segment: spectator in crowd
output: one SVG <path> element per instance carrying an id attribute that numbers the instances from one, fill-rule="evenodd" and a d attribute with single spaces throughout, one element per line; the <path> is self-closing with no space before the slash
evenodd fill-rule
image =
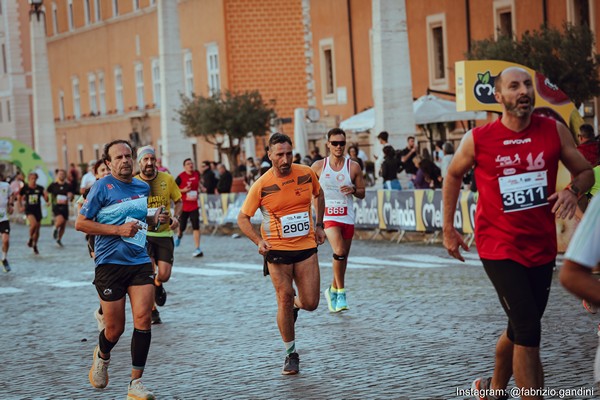
<path id="1" fill-rule="evenodd" d="M 442 140 L 439 140 L 435 142 L 435 148 L 433 152 L 433 160 L 436 165 L 441 169 L 443 156 L 444 155 L 443 151 L 443 147 L 444 143 Z"/>
<path id="2" fill-rule="evenodd" d="M 311 159 L 313 163 L 316 161 L 323 159 L 323 157 L 320 153 L 320 151 L 319 147 L 314 147 L 314 148 L 311 152 Z"/>
<path id="3" fill-rule="evenodd" d="M 16 202 L 20 192 L 24 185 L 24 176 L 23 174 L 20 170 L 15 176 L 11 182 L 10 185 L 11 192 L 13 196 L 13 200 L 12 198 L 13 203 Z"/>
<path id="4" fill-rule="evenodd" d="M 271 168 L 271 164 L 264 161 L 261 163 L 260 170 L 260 176 L 261 176 L 265 173 Z"/>
<path id="5" fill-rule="evenodd" d="M 74 163 L 70 163 L 69 172 L 68 170 L 67 180 L 70 184 L 72 193 L 77 194 L 79 193 L 79 188 L 80 172 L 79 170 Z"/>
<path id="6" fill-rule="evenodd" d="M 214 161 L 210 161 L 210 167 L 216 179 L 218 180 L 220 175 L 217 166 L 218 163 Z"/>
<path id="7" fill-rule="evenodd" d="M 246 189 L 250 189 L 249 188 L 254 182 L 258 177 L 259 173 L 259 169 L 256 164 L 254 158 L 250 157 L 248 157 L 246 161 L 246 168 L 245 177 Z"/>
<path id="8" fill-rule="evenodd" d="M 359 165 L 362 171 L 364 172 L 364 164 L 363 160 L 359 157 L 358 152 L 358 148 L 356 145 L 352 145 L 348 147 L 348 155 L 351 160 L 357 162 Z"/>
<path id="9" fill-rule="evenodd" d="M 80 193 L 84 192 L 93 185 L 96 180 L 96 178 L 94 174 L 93 169 L 96 163 L 96 160 L 91 160 L 88 164 L 88 169 L 86 174 L 82 177 L 80 187 Z"/>
<path id="10" fill-rule="evenodd" d="M 399 155 L 401 163 L 401 168 L 407 176 L 409 182 L 413 181 L 417 172 L 417 169 L 412 160 L 418 153 L 418 149 L 415 142 L 415 138 L 412 136 L 407 137 L 407 147 L 400 151 Z M 412 183 L 408 184 L 412 186 Z"/>
<path id="11" fill-rule="evenodd" d="M 217 167 L 219 174 L 217 185 L 217 192 L 221 194 L 222 193 L 230 193 L 231 191 L 233 181 L 233 177 L 230 171 L 227 170 L 225 166 L 220 162 Z"/>
<path id="12" fill-rule="evenodd" d="M 201 182 L 204 192 L 208 194 L 215 194 L 216 189 L 218 180 L 213 171 L 211 167 L 211 161 L 204 160 L 201 166 Z"/>
<path id="13" fill-rule="evenodd" d="M 293 163 L 297 164 L 301 164 L 302 162 L 302 158 L 300 153 L 297 152 L 294 154 Z"/>
<path id="14" fill-rule="evenodd" d="M 378 134 L 377 138 L 381 146 L 381 151 L 375 155 L 375 170 L 381 177 L 381 168 L 385 158 L 385 154 L 383 150 L 386 146 L 390 146 L 388 142 L 389 134 L 387 131 L 383 131 Z"/>
<path id="15" fill-rule="evenodd" d="M 449 166 L 454 154 L 454 147 L 452 143 L 450 142 L 446 142 L 443 146 L 443 154 L 441 164 L 441 170 L 442 178 L 445 178 Z"/>
<path id="16" fill-rule="evenodd" d="M 413 181 L 415 189 L 432 189 L 441 188 L 442 182 L 441 171 L 434 162 L 426 158 L 417 155 L 413 158 L 413 162 L 417 170 L 417 172 Z"/>
<path id="17" fill-rule="evenodd" d="M 600 160 L 600 142 L 596 138 L 594 133 L 594 129 L 591 125 L 587 124 L 582 124 L 579 129 L 578 139 L 580 143 L 577 147 L 578 151 L 588 160 L 593 167 L 599 164 Z"/>
<path id="18" fill-rule="evenodd" d="M 269 168 L 272 164 L 271 161 L 268 156 L 268 150 L 269 150 L 268 146 L 265 146 L 264 149 L 265 153 L 261 160 L 261 169 L 263 168 L 262 165 L 262 164 L 266 162 L 269 166 Z"/>
<path id="19" fill-rule="evenodd" d="M 165 172 L 170 174 L 170 171 L 166 167 L 162 165 L 162 160 L 161 158 L 157 158 L 156 161 L 156 166 L 158 171 L 161 172 Z"/>
<path id="20" fill-rule="evenodd" d="M 395 152 L 391 145 L 386 145 L 383 149 L 384 159 L 381 168 L 380 174 L 383 180 L 383 188 L 390 190 L 401 190 L 402 188 L 397 176 L 398 167 L 399 167 Z"/>

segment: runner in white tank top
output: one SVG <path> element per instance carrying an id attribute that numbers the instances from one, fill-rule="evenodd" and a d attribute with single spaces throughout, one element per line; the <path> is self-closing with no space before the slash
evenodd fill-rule
<path id="1" fill-rule="evenodd" d="M 361 168 L 359 164 L 346 158 L 345 154 L 346 136 L 344 131 L 338 128 L 334 128 L 327 133 L 328 140 L 327 145 L 331 155 L 325 159 L 317 161 L 311 167 L 317 175 L 325 196 L 325 205 L 324 226 L 326 234 L 333 251 L 333 280 L 331 286 L 324 291 L 330 312 L 338 312 L 348 309 L 344 279 L 348 256 L 354 232 L 354 220 L 353 195 L 361 199 L 365 197 L 365 186 Z"/>

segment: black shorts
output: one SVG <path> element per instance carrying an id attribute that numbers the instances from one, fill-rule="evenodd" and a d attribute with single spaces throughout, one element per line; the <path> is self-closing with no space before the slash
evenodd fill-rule
<path id="1" fill-rule="evenodd" d="M 10 234 L 10 223 L 7 219 L 6 221 L 1 221 L 0 224 L 0 233 L 3 234 Z"/>
<path id="2" fill-rule="evenodd" d="M 146 247 L 148 255 L 156 261 L 163 261 L 168 263 L 172 265 L 174 260 L 174 243 L 172 237 L 157 237 L 147 235 L 147 243 Z"/>
<path id="3" fill-rule="evenodd" d="M 508 318 L 507 336 L 515 344 L 528 347 L 538 347 L 541 339 L 541 320 L 547 304 L 555 263 L 554 261 L 544 265 L 535 267 L 526 267 L 512 260 L 492 260 L 482 259 L 485 271 L 495 288 L 502 306 Z"/>
<path id="4" fill-rule="evenodd" d="M 130 265 L 104 264 L 100 265 L 95 268 L 95 278 L 93 282 L 95 286 L 100 298 L 105 301 L 116 301 L 121 299 L 127 294 L 127 289 L 131 286 L 150 285 L 154 285 L 154 271 L 151 263 L 144 263 L 146 264 Z"/>
<path id="5" fill-rule="evenodd" d="M 51 208 L 54 216 L 62 215 L 65 219 L 66 220 L 68 220 L 69 214 L 69 212 L 68 205 L 55 205 Z"/>
<path id="6" fill-rule="evenodd" d="M 36 209 L 26 209 L 25 212 L 26 215 L 33 215 L 38 223 L 39 222 L 42 220 L 42 213 L 40 208 Z"/>
<path id="7" fill-rule="evenodd" d="M 269 275 L 268 267 L 268 263 L 277 264 L 282 264 L 291 265 L 303 261 L 307 259 L 317 252 L 317 247 L 308 249 L 295 251 L 285 250 L 272 250 L 268 252 L 266 256 L 264 256 L 263 273 L 264 277 L 265 276 Z"/>
<path id="8" fill-rule="evenodd" d="M 179 221 L 181 234 L 183 234 L 187 226 L 187 221 L 189 217 L 193 230 L 199 230 L 200 226 L 199 219 L 199 209 L 191 211 L 183 211 L 180 216 Z"/>

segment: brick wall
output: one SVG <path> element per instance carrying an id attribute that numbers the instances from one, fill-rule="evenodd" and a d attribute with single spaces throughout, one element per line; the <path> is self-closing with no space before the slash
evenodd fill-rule
<path id="1" fill-rule="evenodd" d="M 259 89 L 265 101 L 276 99 L 276 109 L 279 117 L 293 117 L 294 108 L 307 107 L 307 96 L 301 0 L 225 0 L 225 18 L 230 90 L 235 91 Z M 293 125 L 285 125 L 284 130 L 287 134 L 293 134 Z"/>

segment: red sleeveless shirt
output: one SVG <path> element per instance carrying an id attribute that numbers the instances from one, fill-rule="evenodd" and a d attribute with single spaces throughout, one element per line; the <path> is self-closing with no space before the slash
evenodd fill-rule
<path id="1" fill-rule="evenodd" d="M 480 258 L 496 260 L 510 259 L 529 267 L 541 266 L 554 260 L 557 252 L 555 217 L 551 210 L 552 206 L 547 199 L 556 189 L 557 170 L 560 157 L 561 144 L 555 120 L 533 115 L 529 127 L 520 132 L 514 132 L 503 125 L 500 120 L 473 129 L 475 160 L 475 177 L 479 195 L 477 205 L 475 220 L 475 237 Z"/>

